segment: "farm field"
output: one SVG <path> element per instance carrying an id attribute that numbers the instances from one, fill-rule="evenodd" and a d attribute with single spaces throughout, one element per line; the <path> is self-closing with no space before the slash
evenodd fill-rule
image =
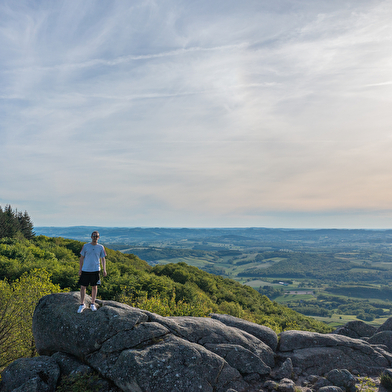
<path id="1" fill-rule="evenodd" d="M 346 315 L 334 314 L 330 317 L 323 317 L 313 316 L 316 320 L 321 321 L 335 328 L 339 326 L 343 325 L 350 321 L 354 321 L 359 319 L 354 315 Z M 365 323 L 372 325 L 376 327 L 378 327 L 384 323 L 387 319 L 387 317 L 376 319 L 373 321 L 368 321 Z"/>

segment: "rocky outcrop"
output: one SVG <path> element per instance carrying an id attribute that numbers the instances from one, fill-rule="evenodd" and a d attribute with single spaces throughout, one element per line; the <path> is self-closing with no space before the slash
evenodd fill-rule
<path id="1" fill-rule="evenodd" d="M 277 347 L 278 343 L 278 339 L 276 334 L 271 328 L 257 324 L 244 320 L 238 318 L 233 316 L 220 314 L 210 314 L 210 318 L 216 319 L 220 321 L 225 325 L 238 328 L 249 333 L 268 345 L 274 352 Z"/>
<path id="2" fill-rule="evenodd" d="M 368 337 L 370 337 L 376 333 L 377 328 L 364 322 L 360 320 L 354 320 L 356 321 L 351 321 L 347 323 L 343 326 L 336 329 L 333 333 L 342 335 L 357 339 Z"/>
<path id="3" fill-rule="evenodd" d="M 93 374 L 93 369 L 89 366 L 82 363 L 75 357 L 69 354 L 57 352 L 50 357 L 55 360 L 59 367 L 61 372 L 61 375 L 65 376 L 69 376 L 86 375 Z"/>
<path id="4" fill-rule="evenodd" d="M 302 331 L 284 331 L 278 336 L 269 328 L 227 315 L 213 314 L 206 318 L 198 317 L 165 317 L 112 301 L 100 301 L 99 311 L 93 312 L 89 309 L 80 314 L 76 313 L 80 299 L 79 293 L 61 293 L 43 297 L 36 308 L 33 319 L 33 331 L 38 352 L 42 357 L 17 360 L 3 372 L 0 391 L 53 391 L 62 376 L 99 374 L 107 384 L 101 391 L 172 392 L 246 392 L 259 391 L 263 388 L 283 392 L 294 392 L 296 388 L 295 382 L 307 377 L 303 391 L 311 390 L 324 392 L 354 391 L 355 376 L 378 374 L 392 367 L 390 319 L 376 331 L 358 323 L 346 324 L 344 331 L 354 331 L 364 339 L 353 338 L 341 333 L 325 334 Z"/>
<path id="5" fill-rule="evenodd" d="M 346 369 L 338 370 L 340 369 L 334 369 L 332 370 L 325 375 L 326 379 L 330 381 L 333 386 L 336 386 L 341 388 L 349 392 L 355 392 L 356 390 L 355 383 L 356 385 L 356 380 L 354 376 Z"/>
<path id="6" fill-rule="evenodd" d="M 376 332 L 388 331 L 392 331 L 392 317 L 391 317 L 385 321 L 377 330 Z"/>
<path id="7" fill-rule="evenodd" d="M 238 328 L 228 326 L 215 319 L 192 317 L 164 317 L 112 301 L 104 301 L 96 312 L 86 310 L 80 314 L 75 313 L 80 300 L 78 293 L 62 293 L 44 297 L 39 303 L 33 316 L 33 331 L 39 355 L 53 355 L 60 352 L 73 355 L 108 379 L 113 381 L 122 391 L 226 391 L 231 388 L 237 391 L 248 391 L 252 384 L 259 382 L 269 375 L 275 363 L 274 358 L 275 354 L 269 346 L 253 335 Z"/>
<path id="8" fill-rule="evenodd" d="M 74 356 L 63 353 L 56 353 L 50 357 L 44 356 L 36 358 L 22 358 L 15 361 L 2 373 L 2 381 L 0 384 L 0 391 L 5 392 L 54 392 L 59 384 L 61 378 L 67 378 L 68 383 L 79 380 L 77 376 L 87 379 L 91 388 L 86 389 L 98 392 L 120 392 L 122 391 L 109 381 L 98 377 L 92 368 L 84 364 Z M 61 391 L 77 390 L 71 387 L 67 388 L 63 384 Z"/>
<path id="9" fill-rule="evenodd" d="M 294 368 L 299 368 L 304 373 L 321 375 L 335 368 L 348 370 L 366 374 L 379 374 L 383 369 L 392 366 L 392 355 L 383 349 L 382 347 L 374 346 L 363 340 L 350 338 L 342 335 L 324 334 L 302 331 L 285 331 L 280 334 L 279 355 L 284 358 L 290 357 L 293 363 Z"/>
<path id="10" fill-rule="evenodd" d="M 376 333 L 368 339 L 368 343 L 375 345 L 384 345 L 386 350 L 392 353 L 392 331 L 384 330 L 385 331 L 378 332 Z"/>
<path id="11" fill-rule="evenodd" d="M 275 369 L 275 370 L 271 372 L 271 377 L 274 379 L 280 380 L 284 378 L 291 378 L 293 374 L 294 369 L 293 368 L 292 362 L 290 358 L 288 358 L 282 363 L 283 364 Z"/>
<path id="12" fill-rule="evenodd" d="M 42 357 L 30 358 L 21 358 L 16 360 L 7 367 L 1 374 L 1 379 L 0 390 L 3 392 L 25 392 L 29 391 L 54 392 L 60 375 L 60 369 L 57 363 L 53 358 L 46 356 L 40 356 Z"/>

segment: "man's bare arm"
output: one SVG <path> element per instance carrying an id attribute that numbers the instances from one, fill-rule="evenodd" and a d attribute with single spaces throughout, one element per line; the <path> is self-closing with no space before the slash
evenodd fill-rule
<path id="1" fill-rule="evenodd" d="M 103 256 L 101 260 L 102 260 L 103 273 L 104 277 L 107 276 L 106 265 L 106 258 L 104 257 Z"/>

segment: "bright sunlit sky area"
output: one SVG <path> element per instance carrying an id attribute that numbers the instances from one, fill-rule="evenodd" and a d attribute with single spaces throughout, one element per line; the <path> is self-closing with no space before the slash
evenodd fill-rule
<path id="1" fill-rule="evenodd" d="M 45 0 L 0 0 L 0 207 L 8 204 L 21 211 L 27 210 L 35 226 L 73 226 L 80 225 L 142 227 L 249 227 L 323 228 L 392 228 L 392 2 L 364 0 L 156 0 Z"/>

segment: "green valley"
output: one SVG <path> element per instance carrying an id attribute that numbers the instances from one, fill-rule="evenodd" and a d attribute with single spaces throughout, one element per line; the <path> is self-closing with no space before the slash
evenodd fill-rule
<path id="1" fill-rule="evenodd" d="M 392 230 L 334 230 L 330 229 L 316 230 L 275 229 L 259 228 L 217 229 L 122 228 L 100 228 L 102 239 L 105 244 L 124 253 L 133 254 L 148 262 L 151 266 L 182 262 L 199 268 L 207 272 L 236 280 L 257 290 L 264 295 L 299 312 L 322 320 L 334 326 L 344 323 L 348 320 L 360 319 L 379 325 L 392 314 L 391 294 L 392 286 Z M 39 228 L 40 232 L 52 235 L 59 235 L 82 239 L 81 235 L 88 235 L 90 228 L 76 227 L 74 228 Z"/>

